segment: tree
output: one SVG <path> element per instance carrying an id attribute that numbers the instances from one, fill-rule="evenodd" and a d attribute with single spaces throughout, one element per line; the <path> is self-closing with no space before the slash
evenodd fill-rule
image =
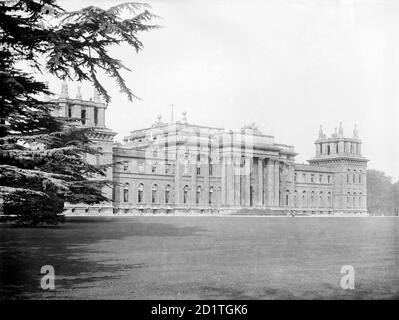
<path id="1" fill-rule="evenodd" d="M 57 106 L 39 97 L 50 94 L 46 84 L 35 79 L 33 70 L 50 73 L 60 79 L 69 79 L 77 81 L 90 81 L 108 104 L 111 98 L 98 78 L 98 72 L 102 72 L 114 79 L 121 91 L 131 100 L 135 97 L 120 74 L 121 69 L 127 69 L 120 61 L 108 54 L 108 47 L 126 43 L 134 48 L 137 52 L 144 48 L 137 36 L 140 32 L 147 31 L 157 27 L 148 23 L 156 16 L 149 12 L 149 6 L 141 3 L 127 3 L 115 6 L 106 10 L 91 6 L 78 11 L 66 12 L 52 0 L 26 0 L 0 2 L 0 194 L 2 198 L 4 215 L 17 217 L 16 221 L 23 224 L 36 225 L 44 223 L 55 224 L 62 221 L 63 202 L 92 204 L 109 200 L 102 195 L 101 188 L 109 182 L 99 178 L 104 175 L 107 165 L 97 166 L 87 163 L 83 154 L 97 152 L 91 145 L 89 136 L 92 129 L 80 128 L 74 121 L 52 116 L 51 111 Z M 25 72 L 20 69 L 21 63 L 28 67 L 32 72 Z M 129 18 L 121 19 L 123 13 L 129 13 Z"/>
<path id="2" fill-rule="evenodd" d="M 367 205 L 368 211 L 372 214 L 378 215 L 382 214 L 387 215 L 391 215 L 394 210 L 394 199 L 393 186 L 391 180 L 391 178 L 386 176 L 384 172 L 382 172 L 375 170 L 367 170 Z"/>
<path id="3" fill-rule="evenodd" d="M 398 181 L 394 184 L 393 185 L 393 193 L 394 207 L 395 213 L 398 217 L 399 215 L 399 181 Z"/>

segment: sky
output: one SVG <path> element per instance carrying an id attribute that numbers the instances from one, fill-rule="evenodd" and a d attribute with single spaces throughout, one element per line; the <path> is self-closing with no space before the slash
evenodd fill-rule
<path id="1" fill-rule="evenodd" d="M 354 124 L 358 126 L 363 155 L 369 159 L 368 167 L 386 172 L 396 182 L 399 177 L 399 1 L 391 0 L 194 0 L 148 0 L 153 12 L 162 18 L 153 21 L 162 28 L 139 35 L 145 49 L 137 54 L 134 50 L 125 45 L 111 49 L 111 53 L 125 63 L 132 71 L 123 73 L 128 85 L 140 99 L 131 102 L 119 92 L 112 80 L 103 80 L 112 97 L 106 116 L 106 124 L 118 133 L 116 139 L 120 140 L 132 130 L 150 126 L 160 114 L 165 122 L 170 120 L 170 104 L 174 105 L 175 120 L 181 118 L 182 111 L 187 111 L 188 122 L 237 130 L 253 121 L 264 134 L 275 135 L 275 142 L 294 145 L 297 153 L 296 161 L 302 163 L 314 156 L 314 145 L 320 125 L 328 136 L 342 121 L 345 136 L 352 137 Z M 90 5 L 106 8 L 125 1 L 63 0 L 57 2 L 67 9 L 74 10 Z M 83 98 L 90 98 L 93 90 L 87 85 L 82 85 Z M 59 93 L 61 84 L 51 80 L 50 89 Z M 76 84 L 70 83 L 70 95 L 74 96 Z"/>

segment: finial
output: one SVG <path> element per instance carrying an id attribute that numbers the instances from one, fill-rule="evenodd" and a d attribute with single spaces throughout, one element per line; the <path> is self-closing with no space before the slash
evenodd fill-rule
<path id="1" fill-rule="evenodd" d="M 76 98 L 81 100 L 82 98 L 81 90 L 81 86 L 77 86 L 77 89 Z"/>
<path id="2" fill-rule="evenodd" d="M 343 138 L 343 129 L 342 122 L 340 122 L 339 127 L 339 137 L 342 138 Z"/>
<path id="3" fill-rule="evenodd" d="M 337 127 L 335 127 L 334 130 L 334 132 L 332 136 L 334 138 L 338 137 Z"/>
<path id="4" fill-rule="evenodd" d="M 185 123 L 187 123 L 187 111 L 183 111 L 182 114 L 182 121 Z"/>
<path id="5" fill-rule="evenodd" d="M 356 124 L 354 125 L 353 138 L 358 139 L 359 137 L 357 126 Z"/>
<path id="6" fill-rule="evenodd" d="M 95 88 L 94 87 L 93 94 L 93 101 L 96 102 L 101 102 L 101 100 L 98 90 Z"/>
<path id="7" fill-rule="evenodd" d="M 69 97 L 68 88 L 68 84 L 66 80 L 65 79 L 62 83 L 61 88 L 61 97 L 65 98 Z"/>
<path id="8" fill-rule="evenodd" d="M 324 137 L 322 126 L 323 125 L 320 125 L 319 132 L 319 139 L 323 139 Z"/>

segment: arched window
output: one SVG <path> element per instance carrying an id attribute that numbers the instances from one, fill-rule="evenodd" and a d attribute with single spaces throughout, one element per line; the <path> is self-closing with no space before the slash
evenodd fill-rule
<path id="1" fill-rule="evenodd" d="M 348 168 L 347 173 L 347 182 L 349 185 L 350 177 L 350 171 Z"/>
<path id="2" fill-rule="evenodd" d="M 327 155 L 330 155 L 330 145 L 328 145 L 327 148 Z"/>
<path id="3" fill-rule="evenodd" d="M 138 203 L 143 203 L 143 196 L 144 190 L 144 186 L 141 182 L 138 186 L 138 194 L 137 192 L 138 197 L 137 199 Z"/>
<path id="4" fill-rule="evenodd" d="M 199 204 L 201 199 L 201 193 L 202 189 L 201 186 L 199 186 L 197 187 L 196 196 L 196 204 Z"/>
<path id="5" fill-rule="evenodd" d="M 68 118 L 72 118 L 73 113 L 72 110 L 72 106 L 70 105 L 68 105 Z"/>
<path id="6" fill-rule="evenodd" d="M 188 200 L 188 190 L 189 188 L 186 184 L 183 189 L 183 203 L 186 204 Z"/>
<path id="7" fill-rule="evenodd" d="M 170 193 L 171 187 L 170 185 L 166 185 L 165 190 L 165 202 L 166 204 L 169 203 L 170 197 Z"/>
<path id="8" fill-rule="evenodd" d="M 304 190 L 302 194 L 302 207 L 306 207 L 307 206 L 306 195 L 306 191 Z"/>
<path id="9" fill-rule="evenodd" d="M 100 146 L 98 149 L 97 147 L 96 161 L 96 165 L 100 165 L 101 163 L 101 158 L 103 149 Z"/>
<path id="10" fill-rule="evenodd" d="M 287 207 L 289 204 L 289 194 L 290 194 L 289 190 L 286 190 L 286 200 L 285 198 L 286 202 L 285 200 Z"/>
<path id="11" fill-rule="evenodd" d="M 151 193 L 152 197 L 151 195 L 151 200 L 153 204 L 156 203 L 157 203 L 157 195 L 158 187 L 155 183 L 152 187 Z"/>
<path id="12" fill-rule="evenodd" d="M 319 194 L 319 207 L 323 207 L 324 206 L 323 197 L 323 191 L 320 191 Z"/>
<path id="13" fill-rule="evenodd" d="M 331 196 L 331 192 L 328 192 L 327 197 L 327 205 L 330 206 L 331 206 L 331 199 L 332 201 Z"/>
<path id="14" fill-rule="evenodd" d="M 298 202 L 297 197 L 297 190 L 295 190 L 294 193 L 294 207 L 297 207 L 298 205 L 297 200 Z"/>
<path id="15" fill-rule="evenodd" d="M 353 172 L 353 176 L 352 179 L 354 185 L 356 182 L 355 180 L 356 176 L 356 170 L 354 170 Z"/>
<path id="16" fill-rule="evenodd" d="M 359 208 L 363 208 L 362 207 L 363 196 L 361 192 L 359 194 L 358 200 L 358 204 Z"/>
<path id="17" fill-rule="evenodd" d="M 123 202 L 128 202 L 129 200 L 129 183 L 126 183 L 123 189 Z"/>
<path id="18" fill-rule="evenodd" d="M 315 205 L 314 204 L 314 191 L 312 191 L 311 194 L 311 206 Z"/>
<path id="19" fill-rule="evenodd" d="M 82 109 L 84 110 L 81 110 L 81 121 L 84 126 L 86 123 L 86 110 Z"/>
<path id="20" fill-rule="evenodd" d="M 362 182 L 362 171 L 359 171 L 358 183 L 361 184 Z"/>
<path id="21" fill-rule="evenodd" d="M 211 186 L 209 190 L 209 204 L 212 204 L 213 202 L 213 196 L 214 188 Z"/>

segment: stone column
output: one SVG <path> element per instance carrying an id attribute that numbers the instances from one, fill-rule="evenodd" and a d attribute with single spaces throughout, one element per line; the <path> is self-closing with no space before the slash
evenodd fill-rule
<path id="1" fill-rule="evenodd" d="M 267 205 L 269 206 L 273 206 L 274 204 L 274 160 L 270 159 L 268 159 L 267 164 Z"/>
<path id="2" fill-rule="evenodd" d="M 236 206 L 240 206 L 241 202 L 241 184 L 240 159 L 236 157 L 233 162 L 234 170 L 233 168 L 234 180 L 234 205 Z"/>
<path id="3" fill-rule="evenodd" d="M 182 183 L 181 185 L 182 179 L 182 173 L 183 169 L 182 167 L 183 163 L 183 159 L 177 152 L 176 157 L 175 165 L 174 180 L 174 203 L 177 205 L 181 204 L 181 197 Z"/>
<path id="4" fill-rule="evenodd" d="M 232 205 L 234 204 L 234 180 L 233 163 L 231 155 L 230 155 L 227 160 L 226 177 L 226 185 L 227 197 L 226 204 L 231 206 Z"/>
<path id="5" fill-rule="evenodd" d="M 257 179 L 258 185 L 257 202 L 258 206 L 262 206 L 263 204 L 263 160 L 262 158 L 258 158 L 258 175 Z"/>
<path id="6" fill-rule="evenodd" d="M 192 201 L 191 204 L 193 205 L 197 205 L 196 201 L 197 185 L 197 161 L 196 156 L 194 153 L 191 157 L 191 165 L 190 163 L 191 171 L 191 197 Z M 200 204 L 201 203 L 197 204 L 200 205 Z"/>
<path id="7" fill-rule="evenodd" d="M 97 108 L 98 112 L 98 122 L 97 126 L 104 127 L 105 127 L 105 108 Z"/>
<path id="8" fill-rule="evenodd" d="M 227 172 L 226 167 L 226 159 L 224 155 L 220 162 L 221 168 L 221 206 L 226 205 L 227 201 L 227 192 L 226 188 L 227 184 L 226 177 Z"/>
<path id="9" fill-rule="evenodd" d="M 287 202 L 287 176 L 289 173 L 288 169 L 286 165 L 284 165 L 280 176 L 280 192 L 281 190 L 280 205 L 283 206 L 289 206 L 290 204 L 290 200 L 288 196 L 288 205 Z"/>
<path id="10" fill-rule="evenodd" d="M 81 119 L 81 105 L 76 104 L 72 106 L 72 117 L 75 118 Z"/>
<path id="11" fill-rule="evenodd" d="M 274 161 L 274 206 L 279 206 L 280 204 L 280 188 L 279 184 L 280 180 L 280 164 L 278 160 Z"/>
<path id="12" fill-rule="evenodd" d="M 251 165 L 252 159 L 249 158 L 245 158 L 245 169 L 244 176 L 245 200 L 244 205 L 246 206 L 250 206 L 250 175 Z"/>
<path id="13" fill-rule="evenodd" d="M 209 205 L 209 197 L 210 185 L 209 166 L 209 154 L 206 155 L 207 158 L 205 159 L 204 160 L 201 165 L 201 175 L 205 176 L 204 177 L 204 187 L 203 185 L 204 193 L 202 199 L 203 200 L 202 203 L 207 206 Z"/>
<path id="14" fill-rule="evenodd" d="M 94 126 L 94 108 L 92 107 L 86 107 L 86 125 L 90 126 Z"/>

